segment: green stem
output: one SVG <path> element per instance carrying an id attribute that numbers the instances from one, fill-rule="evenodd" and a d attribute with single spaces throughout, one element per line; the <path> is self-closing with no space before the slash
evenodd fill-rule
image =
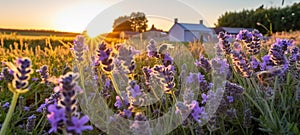
<path id="1" fill-rule="evenodd" d="M 111 80 L 117 94 L 118 95 L 121 97 L 122 97 L 121 92 L 119 89 L 119 88 L 114 78 L 113 73 L 111 73 L 110 76 Z M 121 99 L 122 101 L 122 98 Z"/>
<path id="2" fill-rule="evenodd" d="M 0 132 L 0 135 L 5 135 L 7 129 L 9 124 L 10 124 L 10 121 L 12 117 L 14 110 L 16 106 L 17 101 L 19 96 L 19 93 L 15 92 L 13 95 L 13 97 L 9 110 L 7 114 L 3 125 Z"/>

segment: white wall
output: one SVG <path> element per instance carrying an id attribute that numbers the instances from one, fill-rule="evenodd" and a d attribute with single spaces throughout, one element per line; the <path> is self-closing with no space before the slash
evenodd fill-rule
<path id="1" fill-rule="evenodd" d="M 182 27 L 177 24 L 176 24 L 170 29 L 169 34 L 169 40 L 172 41 L 184 41 L 184 31 Z"/>

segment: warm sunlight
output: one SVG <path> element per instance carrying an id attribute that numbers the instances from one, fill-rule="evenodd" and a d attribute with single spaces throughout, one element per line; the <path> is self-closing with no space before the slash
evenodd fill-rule
<path id="1" fill-rule="evenodd" d="M 106 6 L 105 5 L 93 4 L 81 3 L 65 9 L 57 13 L 57 14 L 54 18 L 53 25 L 54 29 L 62 31 L 77 32 L 83 32 L 91 20 L 100 12 L 105 9 Z"/>

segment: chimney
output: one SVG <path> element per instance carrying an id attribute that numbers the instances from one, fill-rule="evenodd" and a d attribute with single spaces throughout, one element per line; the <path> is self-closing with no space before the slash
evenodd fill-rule
<path id="1" fill-rule="evenodd" d="M 200 20 L 199 23 L 202 24 L 203 24 L 203 20 Z"/>
<path id="2" fill-rule="evenodd" d="M 175 18 L 174 21 L 174 23 L 178 23 L 178 18 Z"/>

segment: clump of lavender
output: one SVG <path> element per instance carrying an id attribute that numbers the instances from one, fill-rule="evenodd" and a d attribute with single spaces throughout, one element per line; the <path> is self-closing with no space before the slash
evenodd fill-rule
<path id="1" fill-rule="evenodd" d="M 226 33 L 222 32 L 220 32 L 218 36 L 219 40 L 219 45 L 221 49 L 226 53 L 224 54 L 230 54 L 231 50 L 231 46 L 230 48 L 231 44 L 230 42 L 231 36 Z"/>
<path id="2" fill-rule="evenodd" d="M 211 65 L 207 58 L 206 58 L 202 55 L 200 55 L 199 60 L 196 60 L 195 65 L 202 68 L 205 72 L 209 72 L 211 69 Z"/>
<path id="3" fill-rule="evenodd" d="M 107 47 L 106 43 L 102 42 L 102 43 L 98 45 L 97 55 L 98 57 L 98 63 L 101 64 L 101 67 L 105 72 L 110 73 L 114 68 L 113 60 L 112 55 L 112 50 L 111 48 L 107 48 Z"/>
<path id="4" fill-rule="evenodd" d="M 52 128 L 48 131 L 51 133 L 52 132 L 57 132 L 58 127 L 59 128 L 66 129 L 68 133 L 73 133 L 80 134 L 84 130 L 91 130 L 92 128 L 91 126 L 87 126 L 83 125 L 85 124 L 89 121 L 87 116 L 83 116 L 80 120 L 78 114 L 76 110 L 77 110 L 77 106 L 75 96 L 80 92 L 78 88 L 79 87 L 76 82 L 75 82 L 79 75 L 74 73 L 70 72 L 60 78 L 59 85 L 57 86 L 61 97 L 59 101 L 57 102 L 60 104 L 55 103 L 48 106 L 48 110 L 49 114 L 47 116 Z"/>
<path id="5" fill-rule="evenodd" d="M 84 60 L 83 57 L 83 55 L 84 51 L 88 50 L 88 48 L 84 43 L 84 36 L 82 35 L 78 35 L 74 41 L 73 40 L 74 47 L 70 49 L 73 50 L 76 56 L 77 61 L 79 61 L 79 62 Z"/>
<path id="6" fill-rule="evenodd" d="M 250 64 L 246 58 L 245 54 L 242 52 L 233 51 L 231 54 L 232 61 L 234 68 L 238 73 L 242 74 L 243 77 L 250 77 L 252 73 L 252 71 L 250 69 Z"/>
<path id="7" fill-rule="evenodd" d="M 43 82 L 47 83 L 48 81 L 47 80 L 49 77 L 48 66 L 46 65 L 44 65 L 38 70 L 37 71 L 40 75 Z"/>
<path id="8" fill-rule="evenodd" d="M 254 55 L 258 54 L 260 51 L 260 42 L 262 37 L 263 37 L 262 35 L 259 31 L 255 29 L 255 30 L 252 31 L 252 42 L 247 44 L 246 46 L 247 48 L 248 53 Z"/>

